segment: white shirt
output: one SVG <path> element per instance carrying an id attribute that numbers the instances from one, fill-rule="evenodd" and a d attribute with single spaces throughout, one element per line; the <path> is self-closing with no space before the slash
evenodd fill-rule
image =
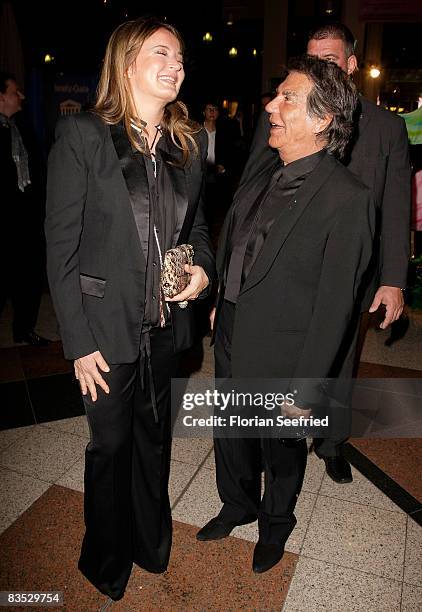
<path id="1" fill-rule="evenodd" d="M 206 131 L 208 135 L 208 145 L 207 164 L 214 165 L 215 163 L 215 144 L 216 130 L 210 131 L 205 127 Z"/>

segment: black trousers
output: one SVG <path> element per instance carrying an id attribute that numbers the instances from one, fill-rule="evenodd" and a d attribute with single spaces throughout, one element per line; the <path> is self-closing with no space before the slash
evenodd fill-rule
<path id="1" fill-rule="evenodd" d="M 215 437 L 214 442 L 217 486 L 220 498 L 223 504 L 219 516 L 223 521 L 238 523 L 252 521 L 258 518 L 259 540 L 265 544 L 277 544 L 286 539 L 293 529 L 296 523 L 294 511 L 298 496 L 301 490 L 306 467 L 307 455 L 306 440 L 289 440 L 249 438 L 237 439 L 219 438 Z M 215 378 L 231 378 L 231 342 L 235 311 L 235 305 L 225 301 L 221 311 L 215 337 Z M 263 463 L 265 474 L 265 491 L 261 500 L 261 471 Z"/>
<path id="2" fill-rule="evenodd" d="M 85 495 L 84 508 L 86 529 L 78 568 L 100 591 L 114 599 L 122 598 L 134 563 L 151 572 L 160 573 L 166 570 L 169 559 L 172 536 L 172 526 L 168 487 L 171 448 L 170 389 L 171 377 L 175 376 L 179 357 L 174 353 L 171 329 L 153 329 L 150 336 L 152 368 L 159 421 L 154 418 L 148 381 L 148 369 L 143 353 L 134 364 L 110 364 L 110 372 L 103 374 L 110 388 L 109 396 L 98 388 L 98 400 L 94 402 L 86 395 L 84 400 L 90 431 L 90 438 L 85 457 Z"/>

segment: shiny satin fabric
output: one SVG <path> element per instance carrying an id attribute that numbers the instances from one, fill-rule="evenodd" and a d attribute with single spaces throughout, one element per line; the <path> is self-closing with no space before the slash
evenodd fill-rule
<path id="1" fill-rule="evenodd" d="M 179 359 L 174 353 L 171 328 L 151 330 L 151 354 L 159 422 L 155 422 L 148 388 L 142 389 L 141 378 L 148 382 L 145 359 L 141 358 L 135 363 L 110 366 L 110 372 L 102 374 L 111 388 L 108 396 L 98 388 L 98 399 L 95 403 L 87 396 L 83 397 L 90 430 L 90 438 L 85 457 L 85 518 L 86 530 L 78 568 L 101 592 L 116 600 L 122 597 L 131 572 L 133 562 L 150 572 L 160 573 L 166 570 L 170 553 L 172 535 L 171 514 L 168 490 L 171 442 L 170 421 L 170 380 L 175 374 Z"/>
<path id="2" fill-rule="evenodd" d="M 122 171 L 128 190 L 141 245 L 146 261 L 148 257 L 149 215 L 149 207 L 141 204 L 149 201 L 148 178 L 143 154 L 133 150 L 123 126 L 119 125 L 109 126 L 114 146 L 119 159 Z M 176 211 L 176 222 L 171 246 L 175 246 L 178 242 L 186 215 L 188 204 L 188 200 L 185 170 L 180 165 L 180 154 L 175 145 L 164 134 L 157 145 L 164 163 L 163 170 L 159 178 L 159 190 L 163 197 L 169 197 L 168 191 L 170 186 L 171 196 L 174 200 Z"/>

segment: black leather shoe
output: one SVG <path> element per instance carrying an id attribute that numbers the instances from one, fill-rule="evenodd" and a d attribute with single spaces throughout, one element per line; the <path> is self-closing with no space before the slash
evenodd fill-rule
<path id="1" fill-rule="evenodd" d="M 234 523 L 224 521 L 217 516 L 210 520 L 196 535 L 196 539 L 200 541 L 205 541 L 218 540 L 227 537 L 236 526 L 247 524 L 255 521 L 257 518 L 249 518 L 241 522 Z"/>
<path id="2" fill-rule="evenodd" d="M 40 336 L 34 331 L 30 331 L 22 334 L 14 334 L 14 343 L 20 343 L 24 342 L 36 347 L 43 347 L 49 345 L 50 341 Z"/>
<path id="3" fill-rule="evenodd" d="M 255 547 L 253 557 L 253 562 L 252 566 L 255 573 L 262 573 L 267 571 L 273 567 L 282 559 L 284 552 L 284 545 L 276 544 L 263 544 L 258 542 Z"/>
<path id="4" fill-rule="evenodd" d="M 340 456 L 336 456 L 332 457 L 322 457 L 325 463 L 326 469 L 327 474 L 334 482 L 343 484 L 344 483 L 351 483 L 353 480 L 350 464 L 348 462 L 344 457 Z"/>

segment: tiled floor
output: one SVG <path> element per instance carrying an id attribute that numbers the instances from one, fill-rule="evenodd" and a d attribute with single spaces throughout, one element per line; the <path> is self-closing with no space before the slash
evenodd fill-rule
<path id="1" fill-rule="evenodd" d="M 287 543 L 282 562 L 269 572 L 258 577 L 251 572 L 253 545 L 257 538 L 257 524 L 241 526 L 225 541 L 206 543 L 195 541 L 195 531 L 219 510 L 220 504 L 215 485 L 215 467 L 210 439 L 174 439 L 171 470 L 170 493 L 174 522 L 174 544 L 168 572 L 157 577 L 134 567 L 124 600 L 111 604 L 80 575 L 76 567 L 83 530 L 82 518 L 84 453 L 89 434 L 80 397 L 68 363 L 62 357 L 59 341 L 42 350 L 21 346 L 0 349 L 0 540 L 0 589 L 63 590 L 65 611 L 78 612 L 105 609 L 129 611 L 164 611 L 275 610 L 287 612 L 341 611 L 348 612 L 419 612 L 422 608 L 422 528 L 421 464 L 422 438 L 352 440 L 348 451 L 354 464 L 352 485 L 337 485 L 326 476 L 323 463 L 311 452 L 297 509 L 298 524 Z M 382 353 L 382 332 L 371 331 L 359 375 L 366 377 L 422 377 L 422 367 L 415 369 L 421 354 L 419 318 L 414 319 L 411 326 L 412 336 L 400 354 L 398 342 Z M 206 344 L 191 361 L 203 356 L 201 368 L 193 375 L 212 376 L 212 354 Z M 0 326 L 0 343 L 7 344 L 5 329 Z M 48 320 L 43 329 L 54 330 L 54 321 Z M 44 299 L 44 310 L 51 319 L 48 300 Z M 412 351 L 412 361 L 405 358 Z"/>

